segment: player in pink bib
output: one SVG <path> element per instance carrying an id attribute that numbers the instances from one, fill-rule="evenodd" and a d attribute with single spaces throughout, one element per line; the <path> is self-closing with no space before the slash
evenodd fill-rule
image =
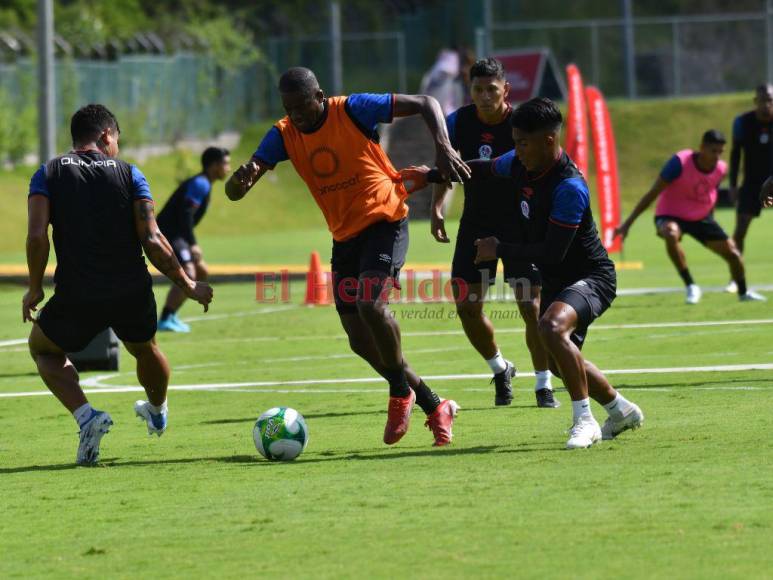
<path id="1" fill-rule="evenodd" d="M 682 236 L 687 233 L 720 256 L 728 263 L 732 278 L 737 283 L 739 299 L 743 301 L 753 301 L 766 300 L 763 296 L 747 289 L 743 259 L 735 244 L 716 221 L 712 213 L 717 200 L 717 189 L 727 172 L 727 164 L 720 159 L 726 142 L 725 137 L 718 130 L 709 130 L 704 134 L 698 151 L 684 150 L 677 153 L 667 162 L 654 184 L 638 203 L 631 214 L 616 231 L 616 235 L 626 236 L 633 222 L 657 199 L 655 222 L 658 236 L 665 240 L 667 252 L 686 286 L 686 303 L 695 305 L 700 301 L 702 294 L 700 287 L 695 283 L 689 270 L 681 243 Z"/>

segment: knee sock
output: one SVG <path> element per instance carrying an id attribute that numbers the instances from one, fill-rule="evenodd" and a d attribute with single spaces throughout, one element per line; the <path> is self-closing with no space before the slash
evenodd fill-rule
<path id="1" fill-rule="evenodd" d="M 416 394 L 416 402 L 422 409 L 426 415 L 430 415 L 434 412 L 441 402 L 439 396 L 428 387 L 422 380 L 414 390 Z"/>
<path id="2" fill-rule="evenodd" d="M 694 281 L 688 268 L 686 268 L 682 270 L 677 271 L 684 282 L 684 284 L 687 286 L 694 284 Z"/>
<path id="3" fill-rule="evenodd" d="M 410 389 L 404 369 L 401 368 L 395 371 L 389 370 L 385 370 L 383 374 L 389 383 L 389 389 L 390 397 L 406 397 L 410 395 Z"/>

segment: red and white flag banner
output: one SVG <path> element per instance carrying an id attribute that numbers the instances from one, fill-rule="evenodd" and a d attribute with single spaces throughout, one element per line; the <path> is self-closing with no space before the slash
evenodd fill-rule
<path id="1" fill-rule="evenodd" d="M 618 170 L 616 146 L 610 116 L 603 96 L 599 89 L 591 86 L 586 88 L 586 94 L 593 136 L 600 215 L 600 236 L 603 244 L 609 253 L 621 251 L 621 241 L 620 237 L 615 238 L 614 231 L 620 222 L 620 204 Z"/>
<path id="2" fill-rule="evenodd" d="M 589 155 L 588 130 L 586 104 L 583 82 L 579 68 L 575 64 L 571 64 L 566 67 L 568 90 L 568 113 L 565 149 L 582 173 L 587 177 Z"/>

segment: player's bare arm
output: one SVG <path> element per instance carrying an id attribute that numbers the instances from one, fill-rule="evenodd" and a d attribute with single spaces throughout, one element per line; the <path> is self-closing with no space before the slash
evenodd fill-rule
<path id="1" fill-rule="evenodd" d="M 203 305 L 206 312 L 213 297 L 213 290 L 208 284 L 191 280 L 177 259 L 171 246 L 160 230 L 156 222 L 153 201 L 143 199 L 135 201 L 134 208 L 136 230 L 144 251 L 151 263 L 185 293 L 187 297 L 192 299 Z"/>
<path id="2" fill-rule="evenodd" d="M 253 158 L 246 163 L 240 166 L 228 180 L 225 185 L 226 196 L 233 201 L 237 201 L 243 198 L 246 194 L 268 170 L 269 168 Z"/>
<path id="3" fill-rule="evenodd" d="M 629 216 L 619 227 L 615 229 L 614 236 L 623 236 L 623 240 L 627 236 L 630 228 L 638 217 L 655 201 L 669 184 L 659 176 L 654 184 L 646 194 L 639 201 Z"/>
<path id="4" fill-rule="evenodd" d="M 37 310 L 37 305 L 44 299 L 43 279 L 50 252 L 50 245 L 48 235 L 48 229 L 50 218 L 50 202 L 47 197 L 40 195 L 34 195 L 28 198 L 28 231 L 26 243 L 26 249 L 29 278 L 28 289 L 23 298 L 22 305 L 23 322 L 34 321 L 32 313 Z"/>
<path id="5" fill-rule="evenodd" d="M 447 195 L 451 188 L 450 184 L 446 183 L 440 184 L 433 184 L 433 189 L 430 220 L 431 232 L 436 241 L 443 243 L 449 243 L 450 241 L 446 232 L 443 211 L 444 202 Z"/>
<path id="6" fill-rule="evenodd" d="M 402 117 L 416 115 L 421 115 L 428 127 L 435 141 L 436 153 L 436 165 L 443 176 L 458 181 L 470 177 L 469 169 L 458 153 L 453 147 L 450 142 L 442 110 L 437 100 L 431 96 L 423 95 L 410 95 L 396 94 L 394 104 L 394 117 Z"/>

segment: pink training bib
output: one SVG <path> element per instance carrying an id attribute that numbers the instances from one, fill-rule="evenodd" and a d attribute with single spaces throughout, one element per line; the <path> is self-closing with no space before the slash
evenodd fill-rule
<path id="1" fill-rule="evenodd" d="M 711 213 L 717 200 L 717 188 L 727 172 L 727 166 L 725 162 L 720 160 L 711 173 L 704 173 L 696 165 L 694 152 L 690 150 L 683 150 L 676 154 L 682 165 L 682 173 L 660 194 L 656 208 L 656 216 L 669 216 L 678 218 L 688 221 L 700 221 Z"/>

